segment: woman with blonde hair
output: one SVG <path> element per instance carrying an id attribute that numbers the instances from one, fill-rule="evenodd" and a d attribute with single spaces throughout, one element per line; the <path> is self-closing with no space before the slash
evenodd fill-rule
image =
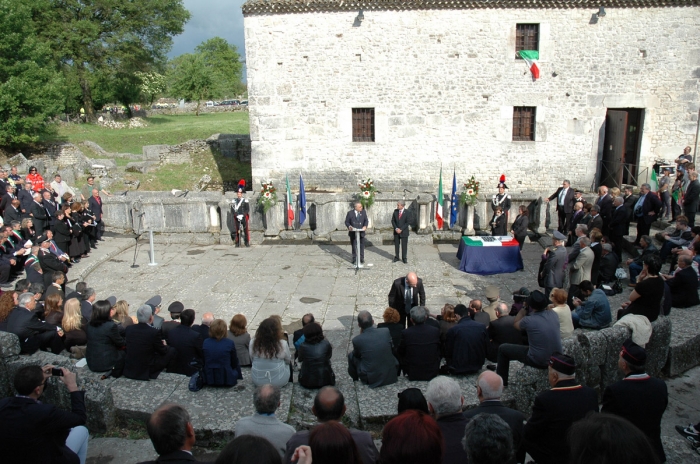
<path id="1" fill-rule="evenodd" d="M 129 326 L 134 324 L 133 320 L 129 315 L 129 304 L 124 300 L 120 300 L 115 303 L 114 309 L 114 313 L 113 320 L 120 325 L 125 328 Z"/>
<path id="2" fill-rule="evenodd" d="M 215 386 L 231 387 L 236 385 L 238 380 L 242 379 L 241 369 L 239 363 L 234 342 L 226 337 L 227 333 L 227 327 L 224 321 L 220 319 L 215 319 L 210 326 L 210 337 L 205 340 L 203 344 L 204 362 L 204 378 L 206 385 Z"/>
<path id="3" fill-rule="evenodd" d="M 71 298 L 66 301 L 63 312 L 62 327 L 65 335 L 64 339 L 64 343 L 66 350 L 71 351 L 71 347 L 86 345 L 87 341 L 86 329 L 87 321 L 82 315 L 80 301 L 76 298 Z"/>
<path id="4" fill-rule="evenodd" d="M 252 362 L 249 351 L 251 337 L 247 330 L 247 318 L 242 314 L 238 314 L 233 316 L 230 322 L 227 334 L 227 338 L 234 342 L 239 362 L 241 366 L 251 366 Z"/>
<path id="5" fill-rule="evenodd" d="M 284 387 L 290 380 L 291 356 L 288 343 L 285 339 L 279 316 L 271 316 L 263 321 L 258 328 L 254 337 L 251 341 L 249 350 L 252 360 L 252 378 L 254 385 L 272 384 L 273 386 Z"/>
<path id="6" fill-rule="evenodd" d="M 550 294 L 550 299 L 553 304 L 549 307 L 558 315 L 560 326 L 560 334 L 561 340 L 572 337 L 574 329 L 571 309 L 567 304 L 568 292 L 560 288 L 554 288 Z"/>

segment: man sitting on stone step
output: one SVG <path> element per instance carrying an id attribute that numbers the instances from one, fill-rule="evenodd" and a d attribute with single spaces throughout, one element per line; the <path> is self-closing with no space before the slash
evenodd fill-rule
<path id="1" fill-rule="evenodd" d="M 312 412 L 316 417 L 319 423 L 323 423 L 329 421 L 337 421 L 342 424 L 341 419 L 344 415 L 346 411 L 343 394 L 335 387 L 328 386 L 321 388 L 314 399 L 314 404 L 312 408 Z M 379 457 L 379 453 L 369 432 L 360 431 L 353 428 L 349 429 L 363 463 L 364 464 L 377 464 Z M 291 437 L 287 443 L 284 464 L 292 464 L 291 459 L 297 447 L 309 444 L 309 431 L 305 430 L 296 433 Z"/>
<path id="2" fill-rule="evenodd" d="M 284 457 L 286 449 L 286 444 L 295 433 L 295 429 L 291 426 L 282 422 L 275 416 L 275 412 L 281 404 L 281 392 L 279 387 L 267 384 L 256 387 L 253 396 L 253 402 L 256 413 L 251 416 L 240 419 L 235 425 L 235 438 L 245 435 L 251 435 L 266 438 L 279 451 L 281 456 Z"/>
<path id="3" fill-rule="evenodd" d="M 194 429 L 189 415 L 186 409 L 179 405 L 170 403 L 162 406 L 153 413 L 147 422 L 147 431 L 155 450 L 159 455 L 159 459 L 152 461 L 145 461 L 138 464 L 154 464 L 166 462 L 172 463 L 197 462 L 191 451 L 196 441 Z"/>

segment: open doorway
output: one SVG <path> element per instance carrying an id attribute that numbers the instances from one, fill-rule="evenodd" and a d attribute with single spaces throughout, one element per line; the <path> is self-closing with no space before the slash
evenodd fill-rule
<path id="1" fill-rule="evenodd" d="M 633 108 L 615 109 L 607 109 L 602 159 L 599 171 L 599 185 L 605 185 L 609 187 L 620 187 L 624 184 L 639 185 L 638 181 L 640 150 L 644 113 L 644 109 Z"/>

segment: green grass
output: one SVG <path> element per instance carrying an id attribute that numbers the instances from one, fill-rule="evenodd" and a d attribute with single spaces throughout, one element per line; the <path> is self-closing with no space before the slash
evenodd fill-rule
<path id="1" fill-rule="evenodd" d="M 86 140 L 94 141 L 109 153 L 126 153 L 141 154 L 143 145 L 155 145 L 160 144 L 173 145 L 194 139 L 205 139 L 216 133 L 249 134 L 249 121 L 248 112 L 227 112 L 225 113 L 207 113 L 196 116 L 192 114 L 180 115 L 156 115 L 145 118 L 149 126 L 145 128 L 123 129 L 112 129 L 94 124 L 63 124 L 57 127 L 57 134 L 41 141 L 45 143 L 68 142 L 77 144 Z"/>

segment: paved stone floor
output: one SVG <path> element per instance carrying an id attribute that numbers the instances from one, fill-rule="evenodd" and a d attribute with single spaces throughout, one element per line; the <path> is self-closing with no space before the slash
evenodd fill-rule
<path id="1" fill-rule="evenodd" d="M 164 298 L 162 316 L 168 319 L 167 306 L 177 299 L 197 312 L 197 324 L 203 312 L 209 311 L 228 322 L 234 314 L 243 313 L 248 319 L 251 334 L 263 319 L 274 314 L 280 315 L 289 331 L 299 326 L 299 318 L 310 311 L 322 325 L 334 348 L 333 362 L 339 386 L 347 395 L 349 423 L 356 423 L 362 407 L 375 407 L 394 408 L 395 393 L 358 399 L 365 392 L 361 388 L 353 389 L 351 379 L 347 376 L 345 356 L 350 339 L 358 332 L 353 321 L 359 311 L 368 309 L 380 323 L 392 281 L 414 270 L 424 281 L 428 309 L 437 313 L 445 303 L 467 303 L 474 298 L 484 299 L 483 289 L 488 285 L 499 286 L 503 300 L 511 301 L 510 294 L 521 287 L 536 288 L 536 273 L 542 248 L 538 243 L 526 244 L 523 250 L 525 271 L 491 276 L 475 276 L 458 271 L 457 244 L 421 245 L 409 242 L 408 264 L 392 263 L 393 246 L 375 246 L 366 248 L 365 259 L 370 266 L 356 273 L 350 264 L 350 245 L 261 245 L 248 248 L 238 248 L 222 245 L 197 246 L 177 245 L 156 245 L 155 259 L 158 266 L 149 266 L 148 245 L 139 245 L 136 255 L 136 268 L 131 268 L 134 258 L 133 239 L 109 237 L 90 258 L 75 266 L 69 274 L 69 285 L 73 286 L 80 276 L 87 276 L 86 280 L 97 292 L 99 299 L 114 295 L 129 302 L 132 316 L 140 304 L 158 293 Z M 700 367 L 670 381 L 671 400 L 663 423 L 664 441 L 670 451 L 669 462 L 699 462 L 700 456 L 693 454 L 673 429 L 674 424 L 700 420 L 700 396 L 696 387 L 700 378 Z M 92 463 L 115 462 L 135 462 L 153 455 L 147 444 L 136 441 L 109 439 L 92 440 L 89 454 Z M 292 400 L 298 417 L 290 417 L 296 424 L 312 421 L 302 413 L 313 397 L 295 384 Z M 614 308 L 629 292 L 612 298 Z"/>

